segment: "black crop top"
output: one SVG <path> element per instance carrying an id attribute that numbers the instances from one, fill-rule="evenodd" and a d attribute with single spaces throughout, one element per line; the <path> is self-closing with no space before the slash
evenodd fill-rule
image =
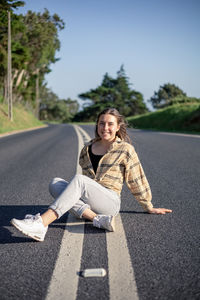
<path id="1" fill-rule="evenodd" d="M 104 156 L 102 155 L 97 155 L 92 153 L 92 145 L 90 145 L 89 148 L 89 154 L 90 158 L 95 174 L 96 174 L 97 169 L 100 159 Z"/>

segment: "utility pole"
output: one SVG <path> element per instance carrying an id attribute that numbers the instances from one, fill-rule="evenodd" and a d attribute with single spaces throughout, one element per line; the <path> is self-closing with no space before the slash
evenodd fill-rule
<path id="1" fill-rule="evenodd" d="M 10 121 L 13 121 L 12 102 L 12 69 L 11 52 L 11 24 L 10 15 L 10 11 L 8 11 L 8 50 L 7 67 L 7 87 L 8 105 L 8 114 Z"/>
<path id="2" fill-rule="evenodd" d="M 39 68 L 37 68 L 36 73 L 36 103 L 35 114 L 38 119 L 39 119 L 39 108 L 40 104 L 39 101 L 40 103 L 39 96 L 40 98 L 39 93 Z"/>

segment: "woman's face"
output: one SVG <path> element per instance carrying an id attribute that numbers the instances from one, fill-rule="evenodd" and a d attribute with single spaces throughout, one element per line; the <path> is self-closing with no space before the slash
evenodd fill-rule
<path id="1" fill-rule="evenodd" d="M 102 115 L 101 115 L 98 121 L 97 128 L 98 133 L 100 137 L 103 141 L 111 142 L 115 139 L 116 135 L 116 133 L 120 128 L 120 127 L 117 122 L 117 118 L 114 116 L 110 114 L 104 114 Z"/>

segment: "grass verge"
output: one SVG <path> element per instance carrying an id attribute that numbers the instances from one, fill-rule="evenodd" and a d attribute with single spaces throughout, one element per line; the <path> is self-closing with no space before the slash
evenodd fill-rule
<path id="1" fill-rule="evenodd" d="M 25 109 L 22 105 L 17 105 L 13 106 L 13 121 L 11 122 L 8 118 L 8 108 L 6 104 L 0 104 L 0 134 L 20 130 L 22 130 L 45 125 L 44 123 L 36 119 L 34 115 L 30 112 Z"/>
<path id="2" fill-rule="evenodd" d="M 197 102 L 197 104 L 179 104 L 167 107 L 168 108 L 161 109 L 157 111 L 133 117 L 128 117 L 127 119 L 129 126 L 138 129 L 146 129 L 164 131 L 176 132 L 195 133 L 200 133 L 200 106 Z"/>

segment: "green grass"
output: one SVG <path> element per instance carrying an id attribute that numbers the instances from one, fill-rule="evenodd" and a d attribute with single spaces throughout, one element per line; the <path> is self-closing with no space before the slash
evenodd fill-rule
<path id="1" fill-rule="evenodd" d="M 138 129 L 146 129 L 164 131 L 166 131 L 196 133 L 200 134 L 200 106 L 197 102 L 197 104 L 179 104 L 175 105 L 153 112 L 142 115 L 127 118 L 129 126 Z M 15 105 L 13 108 L 13 123 L 8 118 L 8 110 L 7 105 L 0 103 L 0 134 L 4 133 L 36 127 L 41 126 L 45 126 L 44 123 L 36 119 L 32 113 L 28 111 L 21 105 Z M 77 122 L 73 123 L 79 125 L 86 124 L 94 125 L 94 122 Z"/>
<path id="2" fill-rule="evenodd" d="M 184 132 L 195 133 L 200 133 L 200 106 L 197 102 L 196 104 L 179 104 L 175 105 L 153 112 L 142 115 L 127 118 L 129 126 L 138 129 L 146 129 L 164 131 Z"/>
<path id="3" fill-rule="evenodd" d="M 0 104 L 0 134 L 14 131 L 19 130 L 27 129 L 40 126 L 45 126 L 44 123 L 36 119 L 32 113 L 28 111 L 21 105 L 15 105 L 13 108 L 13 122 L 11 122 L 8 118 L 8 108 L 6 104 Z"/>

